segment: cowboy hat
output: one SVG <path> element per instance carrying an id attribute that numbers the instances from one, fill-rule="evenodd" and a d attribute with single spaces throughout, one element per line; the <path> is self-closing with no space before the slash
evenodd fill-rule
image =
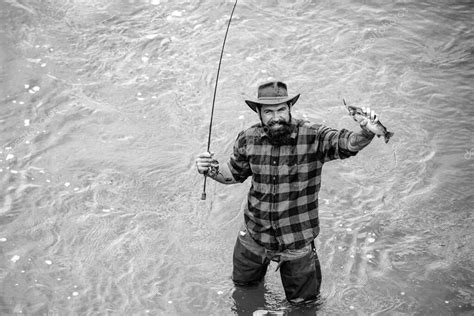
<path id="1" fill-rule="evenodd" d="M 287 86 L 285 83 L 278 81 L 271 81 L 273 82 L 264 83 L 258 87 L 258 96 L 256 101 L 246 100 L 245 101 L 250 108 L 257 113 L 257 107 L 260 105 L 273 105 L 287 102 L 291 102 L 292 105 L 296 103 L 300 95 L 300 94 L 290 97 L 288 95 Z"/>

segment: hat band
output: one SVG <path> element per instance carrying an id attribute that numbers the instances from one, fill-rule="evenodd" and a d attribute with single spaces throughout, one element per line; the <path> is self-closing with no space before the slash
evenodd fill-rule
<path id="1" fill-rule="evenodd" d="M 274 97 L 258 97 L 258 100 L 267 100 L 280 99 L 284 99 L 289 97 L 287 96 L 278 96 Z"/>

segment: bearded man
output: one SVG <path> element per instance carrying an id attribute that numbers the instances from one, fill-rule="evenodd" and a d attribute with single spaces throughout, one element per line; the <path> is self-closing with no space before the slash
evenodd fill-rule
<path id="1" fill-rule="evenodd" d="M 353 156 L 370 143 L 375 135 L 367 128 L 367 124 L 377 124 L 378 118 L 375 113 L 368 108 L 363 108 L 366 119 L 361 122 L 361 131 L 352 132 L 345 129 L 339 130 L 293 118 L 290 112 L 301 94 L 289 97 L 286 83 L 275 81 L 259 85 L 257 101 L 246 100 L 247 105 L 259 116 L 260 123 L 240 132 L 235 142 L 232 155 L 227 163 L 220 164 L 213 158 L 213 154 L 206 152 L 197 156 L 196 161 L 197 171 L 223 184 L 241 183 L 251 176 L 251 184 L 244 210 L 245 224 L 239 234 L 234 248 L 232 278 L 236 286 L 258 285 L 264 278 L 270 261 L 277 261 L 286 296 L 290 303 L 310 302 L 318 299 L 321 283 L 321 270 L 313 240 L 319 235 L 318 198 L 321 182 L 321 173 L 324 163 L 336 159 L 343 159 Z"/>

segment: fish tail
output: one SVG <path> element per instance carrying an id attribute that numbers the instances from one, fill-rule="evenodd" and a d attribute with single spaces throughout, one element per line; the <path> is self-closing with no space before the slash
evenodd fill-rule
<path id="1" fill-rule="evenodd" d="M 389 143 L 388 142 L 390 139 L 394 134 L 393 132 L 386 132 L 384 135 L 385 143 Z"/>

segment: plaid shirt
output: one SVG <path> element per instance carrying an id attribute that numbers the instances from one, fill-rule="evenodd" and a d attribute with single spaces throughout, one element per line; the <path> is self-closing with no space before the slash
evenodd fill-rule
<path id="1" fill-rule="evenodd" d="M 348 140 L 351 132 L 344 129 L 339 131 L 328 127 L 299 120 L 291 119 L 294 127 L 291 137 L 293 144 L 289 145 L 275 146 L 270 144 L 267 136 L 260 124 L 255 125 L 239 134 L 235 143 L 233 153 L 228 164 L 236 181 L 243 182 L 252 175 L 251 187 L 248 196 L 248 203 L 244 210 L 245 223 L 248 231 L 257 243 L 269 250 L 283 251 L 287 249 L 300 249 L 312 242 L 319 232 L 318 203 L 318 194 L 320 189 L 322 167 L 325 162 L 335 159 L 345 159 L 358 153 L 347 150 Z"/>

